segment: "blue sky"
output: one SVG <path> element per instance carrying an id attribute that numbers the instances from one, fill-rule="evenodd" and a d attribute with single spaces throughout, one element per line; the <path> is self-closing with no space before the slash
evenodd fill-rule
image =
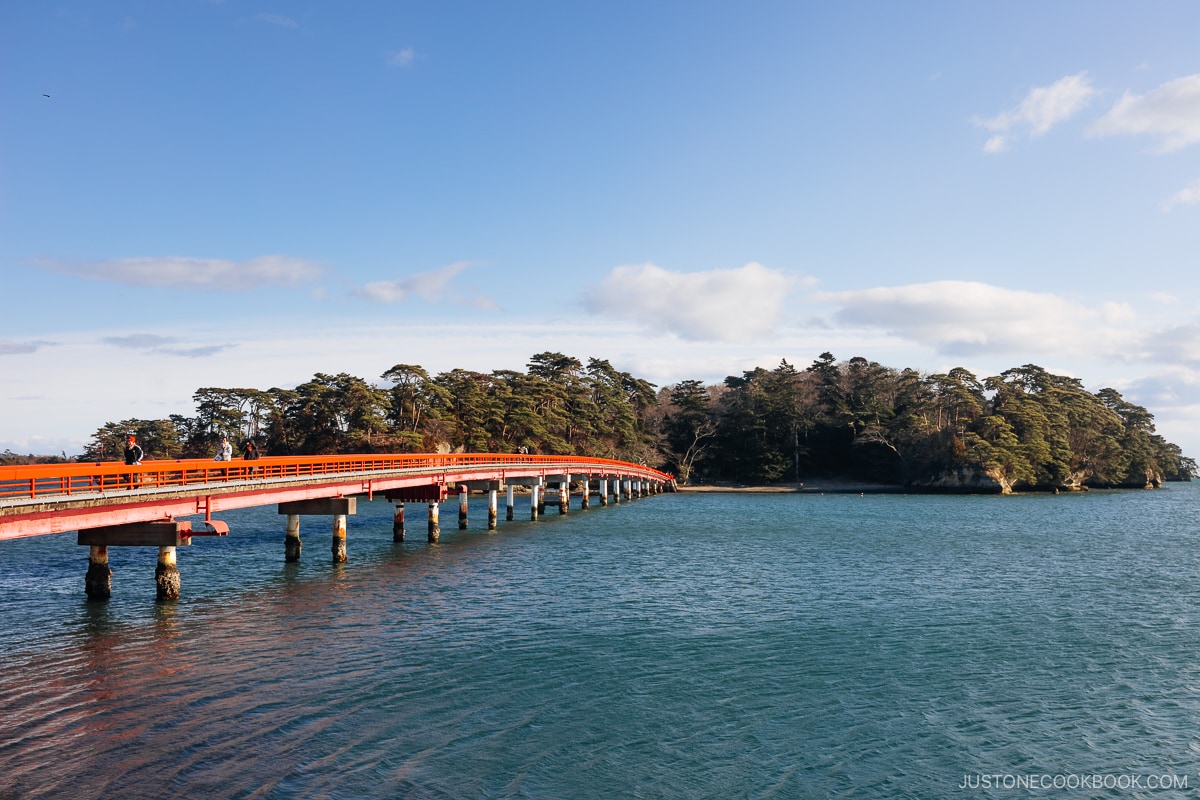
<path id="1" fill-rule="evenodd" d="M 530 355 L 547 350 L 602 359 L 663 386 L 691 377 L 713 381 L 785 359 L 803 368 L 824 351 L 937 373 L 961 365 L 984 377 L 1028 362 L 1080 378 L 1092 391 L 1110 385 L 1155 413 L 1160 433 L 1200 456 L 1200 3 L 1105 3 L 325 2 L 162 0 L 40 3 L 29 0 L 0 7 L 0 450 L 75 453 L 104 421 L 192 412 L 191 394 L 200 386 L 291 387 L 319 372 L 349 372 L 372 381 L 397 362 L 430 369 L 524 369 Z"/>

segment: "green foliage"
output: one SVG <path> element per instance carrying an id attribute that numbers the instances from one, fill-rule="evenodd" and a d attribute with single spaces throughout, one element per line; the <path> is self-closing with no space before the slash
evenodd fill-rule
<path id="1" fill-rule="evenodd" d="M 963 367 L 927 376 L 910 369 L 898 371 L 857 356 L 841 363 L 826 351 L 802 371 L 783 359 L 774 369 L 754 368 L 714 386 L 688 379 L 658 392 L 653 385 L 594 357 L 584 362 L 561 353 L 543 352 L 530 357 L 527 371 L 499 370 L 491 374 L 455 369 L 432 376 L 419 365 L 399 363 L 382 373 L 382 387 L 345 373 L 317 375 L 293 389 L 203 388 L 195 391 L 195 416 L 173 415 L 165 420 L 126 420 L 99 428 L 86 448 L 82 460 L 121 460 L 126 431 L 135 431 L 148 458 L 210 457 L 222 434 L 240 442 L 253 438 L 267 455 L 361 452 L 471 451 L 593 455 L 653 464 L 676 474 L 682 482 L 698 479 L 764 483 L 833 474 L 873 481 L 930 485 L 944 475 L 983 475 L 1014 487 L 1139 486 L 1196 475 L 1196 462 L 1154 432 L 1153 415 L 1108 388 L 1089 394 L 1079 381 L 1028 363 L 982 381 Z"/>
<path id="2" fill-rule="evenodd" d="M 119 422 L 108 422 L 95 432 L 78 458 L 79 462 L 114 461 L 123 461 L 127 435 L 132 432 L 143 451 L 145 461 L 183 458 L 184 446 L 179 429 L 173 419 L 159 420 L 145 420 L 132 418 Z"/>

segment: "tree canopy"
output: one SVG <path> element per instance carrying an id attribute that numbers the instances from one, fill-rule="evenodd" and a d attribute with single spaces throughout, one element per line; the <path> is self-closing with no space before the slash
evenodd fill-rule
<path id="1" fill-rule="evenodd" d="M 126 432 L 135 432 L 149 460 L 210 456 L 221 437 L 255 441 L 262 452 L 273 455 L 390 452 L 527 452 L 600 456 L 654 465 L 676 475 L 682 483 L 697 480 L 749 483 L 800 482 L 809 477 L 836 476 L 915 487 L 950 488 L 970 475 L 1006 488 L 1156 485 L 1163 480 L 1186 480 L 1196 473 L 1196 462 L 1155 432 L 1152 414 L 1109 387 L 1090 394 L 1079 381 L 1027 363 L 981 380 L 961 366 L 939 375 L 891 368 L 858 356 L 841 363 L 827 351 L 801 370 L 784 360 L 772 369 L 757 367 L 713 385 L 690 379 L 662 389 L 594 357 L 583 361 L 554 351 L 532 355 L 525 371 L 501 370 L 485 373 L 456 369 L 432 375 L 418 365 L 397 362 L 374 382 L 347 374 L 320 374 L 292 389 L 200 387 L 193 396 L 195 413 L 158 420 L 129 419 L 101 425 L 87 445 L 80 460 L 119 460 Z"/>

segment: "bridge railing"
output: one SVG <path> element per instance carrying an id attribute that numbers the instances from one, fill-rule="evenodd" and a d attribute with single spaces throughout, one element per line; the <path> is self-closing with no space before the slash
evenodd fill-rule
<path id="1" fill-rule="evenodd" d="M 579 456 L 474 453 L 470 454 L 386 454 L 319 456 L 282 456 L 220 462 L 204 459 L 148 461 L 133 467 L 119 462 L 95 462 L 25 465 L 0 467 L 0 501 L 149 489 L 185 488 L 205 484 L 294 478 L 298 479 L 366 473 L 394 473 L 404 471 L 468 470 L 485 466 L 497 467 L 633 474 L 669 482 L 672 476 L 651 468 L 617 460 Z"/>

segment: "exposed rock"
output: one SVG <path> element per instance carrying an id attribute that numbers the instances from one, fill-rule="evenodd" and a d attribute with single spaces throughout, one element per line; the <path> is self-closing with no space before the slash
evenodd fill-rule
<path id="1" fill-rule="evenodd" d="M 913 488 L 945 492 L 1011 494 L 1013 490 L 1011 482 L 997 470 L 985 470 L 980 467 L 957 467 L 943 472 L 930 478 L 913 482 Z"/>

